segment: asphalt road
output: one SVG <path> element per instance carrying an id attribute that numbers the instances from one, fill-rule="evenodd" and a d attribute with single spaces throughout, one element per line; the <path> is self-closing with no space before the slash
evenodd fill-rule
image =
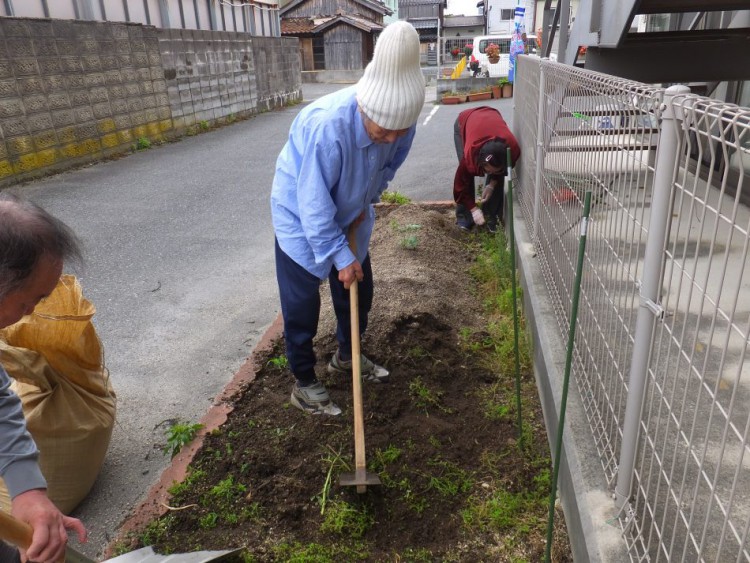
<path id="1" fill-rule="evenodd" d="M 169 420 L 198 421 L 247 357 L 279 310 L 273 258 L 273 235 L 268 203 L 276 158 L 285 141 L 290 124 L 304 105 L 297 105 L 124 157 L 15 187 L 70 225 L 85 243 L 86 266 L 77 273 L 86 295 L 98 309 L 94 322 L 105 349 L 105 359 L 117 397 L 117 420 L 107 458 L 92 492 L 74 513 L 90 530 L 90 543 L 76 548 L 92 557 L 100 556 L 121 523 L 138 504 L 170 460 L 161 450 Z M 451 200 L 456 159 L 453 144 L 453 122 L 460 111 L 477 104 L 453 106 L 434 105 L 434 87 L 429 91 L 410 156 L 390 186 L 416 201 Z M 346 85 L 312 85 L 302 87 L 306 102 Z M 498 108 L 511 123 L 512 100 L 484 102 Z"/>

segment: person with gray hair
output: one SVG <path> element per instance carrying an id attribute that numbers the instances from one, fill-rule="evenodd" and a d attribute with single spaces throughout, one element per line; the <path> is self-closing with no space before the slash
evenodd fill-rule
<path id="1" fill-rule="evenodd" d="M 424 79 L 420 68 L 419 37 L 413 26 L 403 20 L 388 25 L 378 38 L 373 57 L 357 84 L 320 98 L 302 110 L 292 124 L 288 139 L 277 160 L 271 196 L 271 207 L 275 238 L 276 273 L 279 286 L 287 359 L 296 381 L 292 389 L 291 404 L 307 413 L 337 415 L 342 412 L 331 400 L 325 386 L 316 378 L 313 342 L 319 319 L 321 281 L 328 278 L 338 325 L 336 336 L 339 346 L 328 365 L 328 373 L 351 374 L 352 364 L 349 288 L 356 279 L 359 283 L 359 332 L 364 334 L 373 297 L 372 272 L 368 248 L 375 221 L 373 204 L 377 202 L 410 150 L 425 97 Z M 386 381 L 389 371 L 361 354 L 360 360 L 363 379 L 373 382 Z"/>
<path id="2" fill-rule="evenodd" d="M 81 262 L 82 258 L 79 241 L 69 227 L 37 205 L 14 195 L 0 192 L 0 328 L 5 328 L 32 313 L 37 304 L 54 290 L 62 273 L 64 262 L 68 260 Z M 20 399 L 10 388 L 11 380 L 4 368 L 0 364 L 0 472 L 11 498 L 13 515 L 33 528 L 32 541 L 24 556 L 29 560 L 41 563 L 63 561 L 67 538 L 67 530 L 76 531 L 80 542 L 86 542 L 86 530 L 80 520 L 63 515 L 48 498 L 46 492 L 47 485 L 38 463 L 39 452 L 26 426 Z M 3 563 L 20 560 L 18 552 L 6 544 L 0 543 L 0 559 Z"/>

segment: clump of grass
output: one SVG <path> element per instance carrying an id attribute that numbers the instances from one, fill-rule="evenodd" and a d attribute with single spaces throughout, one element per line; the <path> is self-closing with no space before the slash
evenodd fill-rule
<path id="1" fill-rule="evenodd" d="M 285 355 L 282 355 L 271 358 L 267 363 L 272 366 L 279 369 L 285 369 L 288 365 L 288 360 Z"/>
<path id="2" fill-rule="evenodd" d="M 452 462 L 446 460 L 436 459 L 428 462 L 428 464 L 436 469 L 436 474 L 428 476 L 428 487 L 437 491 L 443 496 L 448 497 L 452 497 L 470 491 L 473 485 L 473 475 Z"/>
<path id="3" fill-rule="evenodd" d="M 333 482 L 333 476 L 341 469 L 346 470 L 350 469 L 341 456 L 341 453 L 334 450 L 329 446 L 330 452 L 323 456 L 323 463 L 327 466 L 326 477 L 321 491 L 316 497 L 321 509 L 321 514 L 325 513 L 327 504 L 330 497 L 330 493 Z"/>
<path id="4" fill-rule="evenodd" d="M 206 130 L 209 129 L 209 122 L 206 120 L 201 120 L 199 123 L 199 125 L 202 130 Z"/>
<path id="5" fill-rule="evenodd" d="M 370 555 L 369 550 L 360 542 L 348 542 L 344 545 L 323 545 L 316 543 L 302 544 L 298 542 L 287 543 L 283 542 L 272 547 L 273 560 L 291 563 L 336 563 L 340 561 L 358 561 L 368 559 Z"/>
<path id="6" fill-rule="evenodd" d="M 193 489 L 197 483 L 198 483 L 207 476 L 206 471 L 198 469 L 192 469 L 185 479 L 185 480 L 179 483 L 175 481 L 172 486 L 168 488 L 168 493 L 174 497 L 176 497 L 182 494 L 187 493 Z"/>
<path id="7" fill-rule="evenodd" d="M 410 203 L 411 199 L 397 191 L 393 191 L 385 190 L 381 195 L 381 202 L 395 204 L 400 205 L 404 205 Z"/>
<path id="8" fill-rule="evenodd" d="M 191 442 L 196 436 L 199 430 L 203 428 L 203 425 L 198 423 L 191 424 L 177 422 L 170 427 L 166 432 L 167 436 L 167 443 L 163 450 L 165 454 L 170 454 L 173 459 L 184 446 Z"/>
<path id="9" fill-rule="evenodd" d="M 385 450 L 379 449 L 376 450 L 374 456 L 374 460 L 371 460 L 370 467 L 373 471 L 378 472 L 385 470 L 387 466 L 396 462 L 402 456 L 402 450 L 393 444 L 389 444 Z"/>
<path id="10" fill-rule="evenodd" d="M 417 376 L 409 382 L 409 394 L 417 407 L 426 411 L 432 408 L 441 408 L 442 392 L 430 389 L 421 377 Z"/>
<path id="11" fill-rule="evenodd" d="M 138 138 L 135 144 L 135 151 L 146 150 L 150 148 L 151 148 L 152 144 L 150 140 L 146 137 L 142 137 Z"/>
<path id="12" fill-rule="evenodd" d="M 344 501 L 333 501 L 326 512 L 324 520 L 320 527 L 321 531 L 333 533 L 345 537 L 359 539 L 367 532 L 374 523 L 374 518 L 365 504 L 355 506 Z"/>

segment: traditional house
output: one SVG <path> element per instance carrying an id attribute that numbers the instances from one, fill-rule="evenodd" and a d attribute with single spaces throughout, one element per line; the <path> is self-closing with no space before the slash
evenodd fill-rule
<path id="1" fill-rule="evenodd" d="M 382 2 L 370 0 L 294 0 L 281 9 L 281 35 L 299 37 L 302 71 L 323 70 L 359 70 L 364 68 L 371 59 L 374 51 L 374 37 L 384 28 L 383 17 L 392 13 Z"/>

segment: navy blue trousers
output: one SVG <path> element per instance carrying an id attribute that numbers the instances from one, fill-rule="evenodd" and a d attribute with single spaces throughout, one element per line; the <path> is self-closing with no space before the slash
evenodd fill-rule
<path id="1" fill-rule="evenodd" d="M 320 310 L 320 280 L 299 265 L 283 252 L 276 241 L 275 246 L 276 271 L 284 325 L 284 334 L 286 345 L 286 355 L 292 372 L 301 384 L 308 384 L 317 380 L 314 369 L 316 358 L 313 347 L 313 339 L 317 332 Z M 328 277 L 332 301 L 337 320 L 337 329 L 336 336 L 341 354 L 345 358 L 351 357 L 350 293 L 338 279 L 338 270 L 333 266 Z M 364 279 L 358 284 L 360 336 L 366 331 L 368 316 L 372 303 L 374 290 L 369 253 L 362 264 Z"/>

